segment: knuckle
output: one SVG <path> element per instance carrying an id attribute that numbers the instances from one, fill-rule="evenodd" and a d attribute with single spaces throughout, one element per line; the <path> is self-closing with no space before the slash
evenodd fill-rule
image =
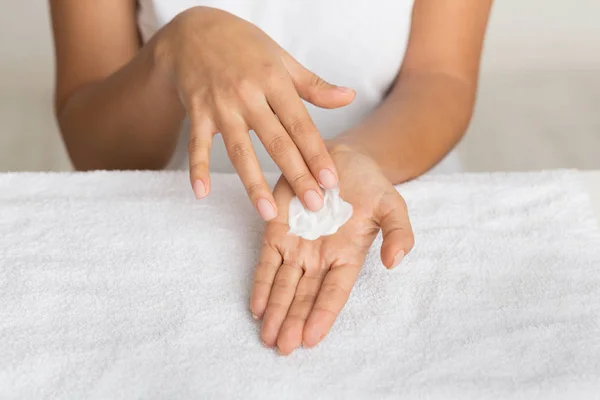
<path id="1" fill-rule="evenodd" d="M 378 202 L 378 213 L 382 216 L 381 219 L 383 220 L 388 219 L 401 220 L 401 215 L 407 215 L 408 212 L 407 205 L 404 199 L 396 190 L 392 190 L 382 196 Z"/>
<path id="2" fill-rule="evenodd" d="M 261 245 L 262 245 L 264 250 L 263 251 L 271 250 L 275 252 L 277 254 L 279 254 L 279 250 L 272 239 L 272 237 L 276 235 L 276 230 L 271 226 L 267 226 L 265 229 L 262 240 Z M 281 266 L 281 261 L 278 266 L 278 267 Z"/>
<path id="3" fill-rule="evenodd" d="M 288 141 L 282 136 L 276 136 L 269 142 L 268 147 L 268 151 L 270 155 L 274 157 L 278 157 L 283 155 L 289 151 L 290 145 Z"/>
<path id="4" fill-rule="evenodd" d="M 277 277 L 274 282 L 274 285 L 280 288 L 285 290 L 288 289 L 295 289 L 295 287 L 288 279 L 281 277 Z"/>
<path id="5" fill-rule="evenodd" d="M 298 322 L 303 323 L 306 321 L 306 317 L 302 314 L 295 311 L 290 310 L 286 316 L 286 320 L 282 326 L 280 337 L 280 341 L 281 340 L 286 337 L 285 332 L 289 336 L 291 333 L 292 329 L 290 329 L 294 324 Z"/>
<path id="6" fill-rule="evenodd" d="M 280 66 L 275 62 L 272 59 L 268 58 L 269 59 L 261 60 L 263 61 L 259 64 L 260 66 L 261 71 L 263 71 L 267 76 L 271 76 Z"/>
<path id="7" fill-rule="evenodd" d="M 345 298 L 349 298 L 350 292 L 339 284 L 337 283 L 325 283 L 322 290 L 327 297 L 332 298 L 342 295 Z"/>
<path id="8" fill-rule="evenodd" d="M 320 88 L 324 86 L 327 86 L 327 82 L 318 75 L 313 73 L 311 77 L 311 85 L 316 88 Z"/>
<path id="9" fill-rule="evenodd" d="M 307 164 L 310 166 L 317 166 L 322 164 L 325 158 L 323 154 L 321 153 L 318 153 L 314 154 L 307 159 Z"/>
<path id="10" fill-rule="evenodd" d="M 290 353 L 301 345 L 302 339 L 302 329 L 308 317 L 290 308 L 281 327 L 277 343 L 278 348 L 286 353 Z"/>
<path id="11" fill-rule="evenodd" d="M 274 271 L 276 271 L 281 265 L 281 260 L 267 259 L 261 259 L 257 264 L 257 270 Z M 264 244 L 263 245 L 263 250 L 264 252 L 264 247 L 272 247 L 270 243 L 266 243 Z M 265 240 L 263 237 L 263 241 Z"/>
<path id="12" fill-rule="evenodd" d="M 262 192 L 263 188 L 263 184 L 259 182 L 252 182 L 246 185 L 245 184 L 245 188 L 247 193 L 250 198 L 254 198 L 258 193 Z"/>
<path id="13" fill-rule="evenodd" d="M 397 226 L 386 231 L 384 236 L 387 237 L 397 232 L 403 233 L 404 231 L 405 230 L 401 227 Z"/>
<path id="14" fill-rule="evenodd" d="M 181 95 L 180 96 L 183 104 L 186 106 L 189 113 L 194 113 L 199 115 L 203 114 L 206 108 L 206 102 L 204 98 L 205 97 L 198 93 L 191 93 L 193 94 Z"/>
<path id="15" fill-rule="evenodd" d="M 290 184 L 295 188 L 299 186 L 310 177 L 310 175 L 306 170 L 305 172 L 299 173 L 292 177 Z"/>
<path id="16" fill-rule="evenodd" d="M 274 65 L 270 71 L 266 71 L 266 77 L 264 83 L 265 86 L 268 91 L 274 91 L 280 88 L 290 84 L 290 79 L 289 74 L 285 73 L 281 73 Z"/>
<path id="17" fill-rule="evenodd" d="M 319 91 L 320 90 L 328 86 L 328 83 L 319 76 L 313 73 L 309 80 L 309 89 L 307 94 L 308 96 L 307 100 L 310 102 L 313 102 L 317 96 Z"/>
<path id="18" fill-rule="evenodd" d="M 273 301 L 267 304 L 271 312 L 275 312 L 279 310 L 286 312 L 287 312 L 288 308 L 285 304 L 275 301 Z"/>
<path id="19" fill-rule="evenodd" d="M 244 104 L 252 105 L 258 102 L 261 98 L 262 94 L 257 85 L 252 81 L 248 79 L 241 79 L 235 86 L 235 90 L 237 98 Z"/>
<path id="20" fill-rule="evenodd" d="M 289 123 L 289 134 L 295 138 L 299 138 L 316 132 L 314 125 L 310 119 L 310 117 L 298 117 L 294 119 Z"/>
<path id="21" fill-rule="evenodd" d="M 269 288 L 272 286 L 272 282 L 269 281 L 264 279 L 254 279 L 253 283 L 255 287 L 262 286 Z"/>
<path id="22" fill-rule="evenodd" d="M 289 273 L 294 273 L 294 271 L 296 272 L 303 273 L 304 269 L 303 268 L 302 262 L 297 256 L 293 256 L 289 253 L 285 258 L 282 264 L 282 266 L 288 267 Z"/>
<path id="23" fill-rule="evenodd" d="M 212 137 L 207 138 L 200 134 L 191 134 L 188 143 L 187 148 L 189 153 L 191 157 L 197 157 L 208 158 L 212 142 Z"/>
<path id="24" fill-rule="evenodd" d="M 191 136 L 188 143 L 188 152 L 191 154 L 197 153 L 195 152 L 201 149 L 201 142 L 198 136 Z"/>
<path id="25" fill-rule="evenodd" d="M 197 94 L 189 93 L 185 93 L 185 91 L 182 97 L 183 97 L 187 106 L 190 112 L 191 111 L 198 111 L 202 108 L 203 102 L 201 98 Z"/>
<path id="26" fill-rule="evenodd" d="M 247 161 L 249 157 L 250 151 L 246 145 L 242 143 L 235 143 L 229 147 L 228 152 L 229 157 L 234 164 L 243 163 Z"/>
<path id="27" fill-rule="evenodd" d="M 202 161 L 197 161 L 199 162 L 193 162 L 190 166 L 190 170 L 193 171 L 204 171 L 208 170 L 208 165 L 206 162 Z"/>
<path id="28" fill-rule="evenodd" d="M 313 311 L 320 311 L 330 315 L 334 320 L 337 316 L 337 313 L 333 310 L 329 308 L 321 306 L 315 306 L 313 309 Z"/>
<path id="29" fill-rule="evenodd" d="M 298 294 L 295 296 L 295 300 L 298 304 L 298 305 L 304 307 L 302 308 L 307 308 L 312 307 L 315 301 L 316 297 L 314 294 Z"/>
<path id="30" fill-rule="evenodd" d="M 323 260 L 321 262 L 309 263 L 304 267 L 306 272 L 303 278 L 308 281 L 314 282 L 314 284 L 320 286 L 320 282 L 331 268 L 329 264 Z"/>
<path id="31" fill-rule="evenodd" d="M 235 89 L 237 93 L 242 94 L 250 93 L 255 91 L 255 86 L 252 80 L 244 77 L 244 78 L 237 79 L 235 83 L 234 84 Z"/>
<path id="32" fill-rule="evenodd" d="M 234 108 L 229 98 L 224 94 L 221 93 L 216 95 L 212 98 L 214 111 L 218 117 L 222 120 L 226 121 L 231 115 Z"/>

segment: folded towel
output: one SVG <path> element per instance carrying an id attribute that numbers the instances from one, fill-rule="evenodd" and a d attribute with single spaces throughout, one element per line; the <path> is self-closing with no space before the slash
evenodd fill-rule
<path id="1" fill-rule="evenodd" d="M 408 203 L 416 237 L 416 248 L 394 272 L 383 269 L 378 254 L 381 238 L 376 240 L 350 299 L 328 337 L 314 350 L 301 349 L 286 359 L 262 347 L 258 339 L 259 325 L 249 316 L 248 303 L 252 275 L 263 228 L 235 176 L 213 175 L 212 194 L 204 201 L 194 201 L 186 173 L 0 174 L 0 399 L 206 399 L 210 398 L 269 399 L 376 398 L 380 399 L 597 398 L 600 391 L 600 234 L 576 172 L 558 171 L 544 173 L 428 176 L 398 187 Z"/>

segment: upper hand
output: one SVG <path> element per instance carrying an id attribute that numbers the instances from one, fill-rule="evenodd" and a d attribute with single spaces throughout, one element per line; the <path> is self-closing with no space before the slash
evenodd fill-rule
<path id="1" fill-rule="evenodd" d="M 276 346 L 280 354 L 288 354 L 301 345 L 308 347 L 314 346 L 327 334 L 348 298 L 370 247 L 380 229 L 384 230 L 381 251 L 381 259 L 386 268 L 394 268 L 412 248 L 414 239 L 404 200 L 371 159 L 347 147 L 337 147 L 331 153 L 340 174 L 340 196 L 353 206 L 353 214 L 350 220 L 334 234 L 310 241 L 288 234 L 288 205 L 294 194 L 286 179 L 282 177 L 276 185 L 274 193 L 279 209 L 279 214 L 275 219 L 267 223 L 259 262 L 255 274 L 251 302 L 251 311 L 256 318 L 262 318 L 261 337 L 266 346 Z"/>
<path id="2" fill-rule="evenodd" d="M 328 188 L 334 187 L 338 181 L 336 168 L 319 133 L 301 100 L 304 99 L 320 107 L 335 108 L 349 104 L 354 98 L 354 91 L 328 84 L 301 65 L 260 29 L 248 22 L 224 11 L 205 7 L 194 7 L 180 14 L 159 33 L 155 48 L 158 69 L 171 79 L 189 116 L 191 125 L 189 146 L 190 178 L 197 197 L 205 197 L 210 190 L 209 169 L 209 156 L 213 135 L 221 132 L 230 159 L 244 185 L 253 204 L 265 220 L 273 219 L 277 213 L 276 203 L 265 180 L 252 146 L 248 130 L 253 129 L 305 207 L 316 211 L 322 207 L 323 200 L 319 185 Z"/>

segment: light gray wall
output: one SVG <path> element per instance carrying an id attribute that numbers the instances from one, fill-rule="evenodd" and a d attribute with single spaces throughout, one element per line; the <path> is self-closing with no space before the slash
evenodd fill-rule
<path id="1" fill-rule="evenodd" d="M 43 0 L 3 0 L 0 5 L 0 171 L 13 170 L 65 170 L 69 167 L 53 116 L 52 103 L 53 59 L 47 1 Z"/>
<path id="2" fill-rule="evenodd" d="M 600 0 L 497 0 L 490 25 L 483 64 L 480 100 L 472 128 L 459 150 L 466 166 L 472 170 L 525 169 L 563 167 L 600 168 L 600 160 L 595 149 L 600 149 L 600 73 Z M 53 66 L 47 0 L 3 0 L 0 5 L 0 170 L 66 170 L 68 166 L 52 114 L 52 90 Z"/>
<path id="3" fill-rule="evenodd" d="M 596 69 L 600 67 L 600 0 L 496 0 L 487 37 L 486 50 L 483 62 L 484 71 L 490 72 L 529 69 L 539 70 L 582 69 Z"/>
<path id="4" fill-rule="evenodd" d="M 496 0 L 488 33 L 482 66 L 482 74 L 476 112 L 469 131 L 459 148 L 465 169 L 477 171 L 507 170 L 511 171 L 556 168 L 600 169 L 600 0 Z"/>

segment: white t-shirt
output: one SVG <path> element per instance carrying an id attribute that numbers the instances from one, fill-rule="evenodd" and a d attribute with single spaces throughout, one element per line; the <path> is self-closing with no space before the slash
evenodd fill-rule
<path id="1" fill-rule="evenodd" d="M 177 14 L 191 7 L 200 5 L 223 9 L 255 24 L 306 67 L 329 82 L 355 89 L 358 95 L 351 105 L 335 110 L 323 110 L 306 103 L 311 116 L 323 137 L 330 138 L 355 125 L 382 101 L 398 73 L 405 53 L 409 32 L 413 0 L 194 0 L 139 0 L 138 23 L 142 37 L 145 42 Z M 221 137 L 216 135 L 211 152 L 211 172 L 229 172 L 233 171 L 225 150 Z M 188 130 L 186 122 L 175 154 L 169 168 L 188 168 L 187 154 Z M 251 133 L 254 147 L 263 169 L 267 171 L 279 171 L 256 136 Z M 437 169 L 450 170 L 457 169 L 456 160 L 448 159 Z"/>

